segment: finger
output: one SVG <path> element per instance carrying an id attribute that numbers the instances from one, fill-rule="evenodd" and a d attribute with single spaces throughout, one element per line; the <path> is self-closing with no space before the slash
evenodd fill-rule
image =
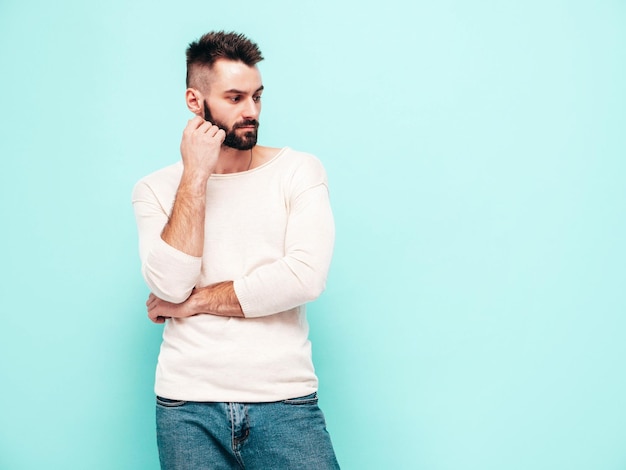
<path id="1" fill-rule="evenodd" d="M 203 121 L 201 125 L 198 128 L 198 130 L 200 130 L 206 133 L 208 131 L 215 126 L 215 125 L 208 121 Z"/>
<path id="2" fill-rule="evenodd" d="M 206 122 L 201 116 L 195 116 L 195 117 L 189 120 L 187 126 L 188 128 L 192 129 L 196 129 Z"/>
<path id="3" fill-rule="evenodd" d="M 215 125 L 212 125 L 206 132 L 206 134 L 212 137 L 215 137 L 220 131 L 224 132 L 221 128 Z"/>
<path id="4" fill-rule="evenodd" d="M 164 320 L 165 318 L 165 317 L 157 315 L 157 314 L 153 312 L 149 312 L 148 315 L 148 317 L 152 322 L 157 323 L 162 323 L 163 321 L 159 321 L 159 317 L 160 318 Z"/>
<path id="5" fill-rule="evenodd" d="M 170 318 L 171 317 L 161 316 L 151 316 L 150 319 L 153 323 L 160 324 L 165 323 L 166 320 Z"/>
<path id="6" fill-rule="evenodd" d="M 209 136 L 214 137 L 221 131 L 225 133 L 222 128 L 215 124 L 212 124 L 208 122 L 206 122 L 207 126 L 206 128 L 202 127 L 197 130 L 202 131 L 203 131 Z"/>
<path id="7" fill-rule="evenodd" d="M 187 135 L 192 133 L 198 129 L 201 125 L 205 123 L 205 122 L 201 117 L 197 116 L 189 120 L 183 131 L 183 135 Z"/>

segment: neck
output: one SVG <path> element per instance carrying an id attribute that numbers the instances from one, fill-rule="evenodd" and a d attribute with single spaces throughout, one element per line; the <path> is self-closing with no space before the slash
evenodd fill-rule
<path id="1" fill-rule="evenodd" d="M 215 173 L 220 174 L 224 174 L 242 172 L 248 170 L 252 167 L 254 156 L 256 152 L 256 146 L 249 150 L 238 150 L 230 147 L 222 146 L 215 170 Z"/>

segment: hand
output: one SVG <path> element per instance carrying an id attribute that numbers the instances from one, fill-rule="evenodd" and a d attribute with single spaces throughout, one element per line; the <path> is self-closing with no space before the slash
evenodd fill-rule
<path id="1" fill-rule="evenodd" d="M 225 131 L 200 117 L 199 115 L 189 121 L 183 133 L 180 149 L 185 170 L 190 170 L 193 174 L 202 175 L 208 178 L 216 166 L 222 144 L 226 136 Z"/>
<path id="2" fill-rule="evenodd" d="M 166 319 L 173 318 L 183 318 L 195 315 L 196 313 L 190 307 L 189 300 L 179 304 L 170 303 L 161 299 L 150 293 L 146 304 L 148 312 L 148 316 L 151 321 L 158 324 L 164 323 Z"/>

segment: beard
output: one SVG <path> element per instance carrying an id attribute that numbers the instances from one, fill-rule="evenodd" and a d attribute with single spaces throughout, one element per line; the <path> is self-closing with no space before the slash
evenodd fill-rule
<path id="1" fill-rule="evenodd" d="M 259 122 L 253 119 L 243 121 L 236 123 L 230 128 L 221 122 L 214 119 L 205 100 L 203 104 L 204 108 L 204 119 L 224 130 L 226 135 L 223 145 L 239 150 L 250 150 L 255 146 L 257 142 Z M 240 135 L 236 133 L 237 128 L 246 127 L 248 126 L 254 126 L 254 130 L 247 130 L 244 134 Z"/>

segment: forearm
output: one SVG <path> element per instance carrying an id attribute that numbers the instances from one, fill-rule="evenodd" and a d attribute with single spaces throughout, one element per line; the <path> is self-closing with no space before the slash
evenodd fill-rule
<path id="1" fill-rule="evenodd" d="M 172 247 L 189 255 L 201 258 L 203 252 L 206 203 L 206 190 L 207 178 L 184 171 L 175 199 L 170 217 L 161 234 L 161 238 Z"/>
<path id="2" fill-rule="evenodd" d="M 185 318 L 201 314 L 207 314 L 220 316 L 245 317 L 234 290 L 232 281 L 226 281 L 201 288 L 195 289 L 191 295 L 186 301 L 177 304 L 165 301 L 151 293 L 146 303 L 149 319 L 156 323 L 162 323 L 169 318 Z"/>
<path id="3" fill-rule="evenodd" d="M 225 281 L 194 290 L 189 300 L 192 305 L 192 310 L 198 313 L 202 313 L 222 316 L 245 317 L 237 296 L 234 289 L 232 281 Z"/>
<path id="4" fill-rule="evenodd" d="M 202 264 L 202 258 L 193 256 L 175 248 L 161 238 L 161 234 L 169 219 L 169 215 L 174 202 L 177 186 L 170 189 L 169 197 L 163 190 L 156 192 L 150 181 L 141 180 L 135 187 L 133 191 L 133 205 L 137 222 L 140 256 L 142 264 L 142 274 L 151 292 L 161 299 L 175 303 L 181 303 L 187 299 L 198 282 L 201 274 Z M 156 196 L 161 193 L 161 198 Z"/>
<path id="5" fill-rule="evenodd" d="M 203 250 L 205 210 L 206 206 L 206 177 L 183 171 L 169 218 L 160 207 L 168 207 L 153 200 L 154 196 L 150 188 L 144 185 L 138 185 L 135 189 L 134 199 L 140 240 L 140 251 L 142 262 L 142 274 L 152 292 L 161 299 L 180 304 L 187 299 L 195 286 L 201 271 L 201 259 Z"/>
<path id="6" fill-rule="evenodd" d="M 192 256 L 201 257 L 203 252 L 204 240 L 204 227 L 206 204 L 206 190 L 207 182 L 216 165 L 220 152 L 221 145 L 225 137 L 224 131 L 204 120 L 201 116 L 197 116 L 189 121 L 183 133 L 181 144 L 181 154 L 184 168 L 170 216 L 161 234 L 161 238 L 172 247 Z"/>

